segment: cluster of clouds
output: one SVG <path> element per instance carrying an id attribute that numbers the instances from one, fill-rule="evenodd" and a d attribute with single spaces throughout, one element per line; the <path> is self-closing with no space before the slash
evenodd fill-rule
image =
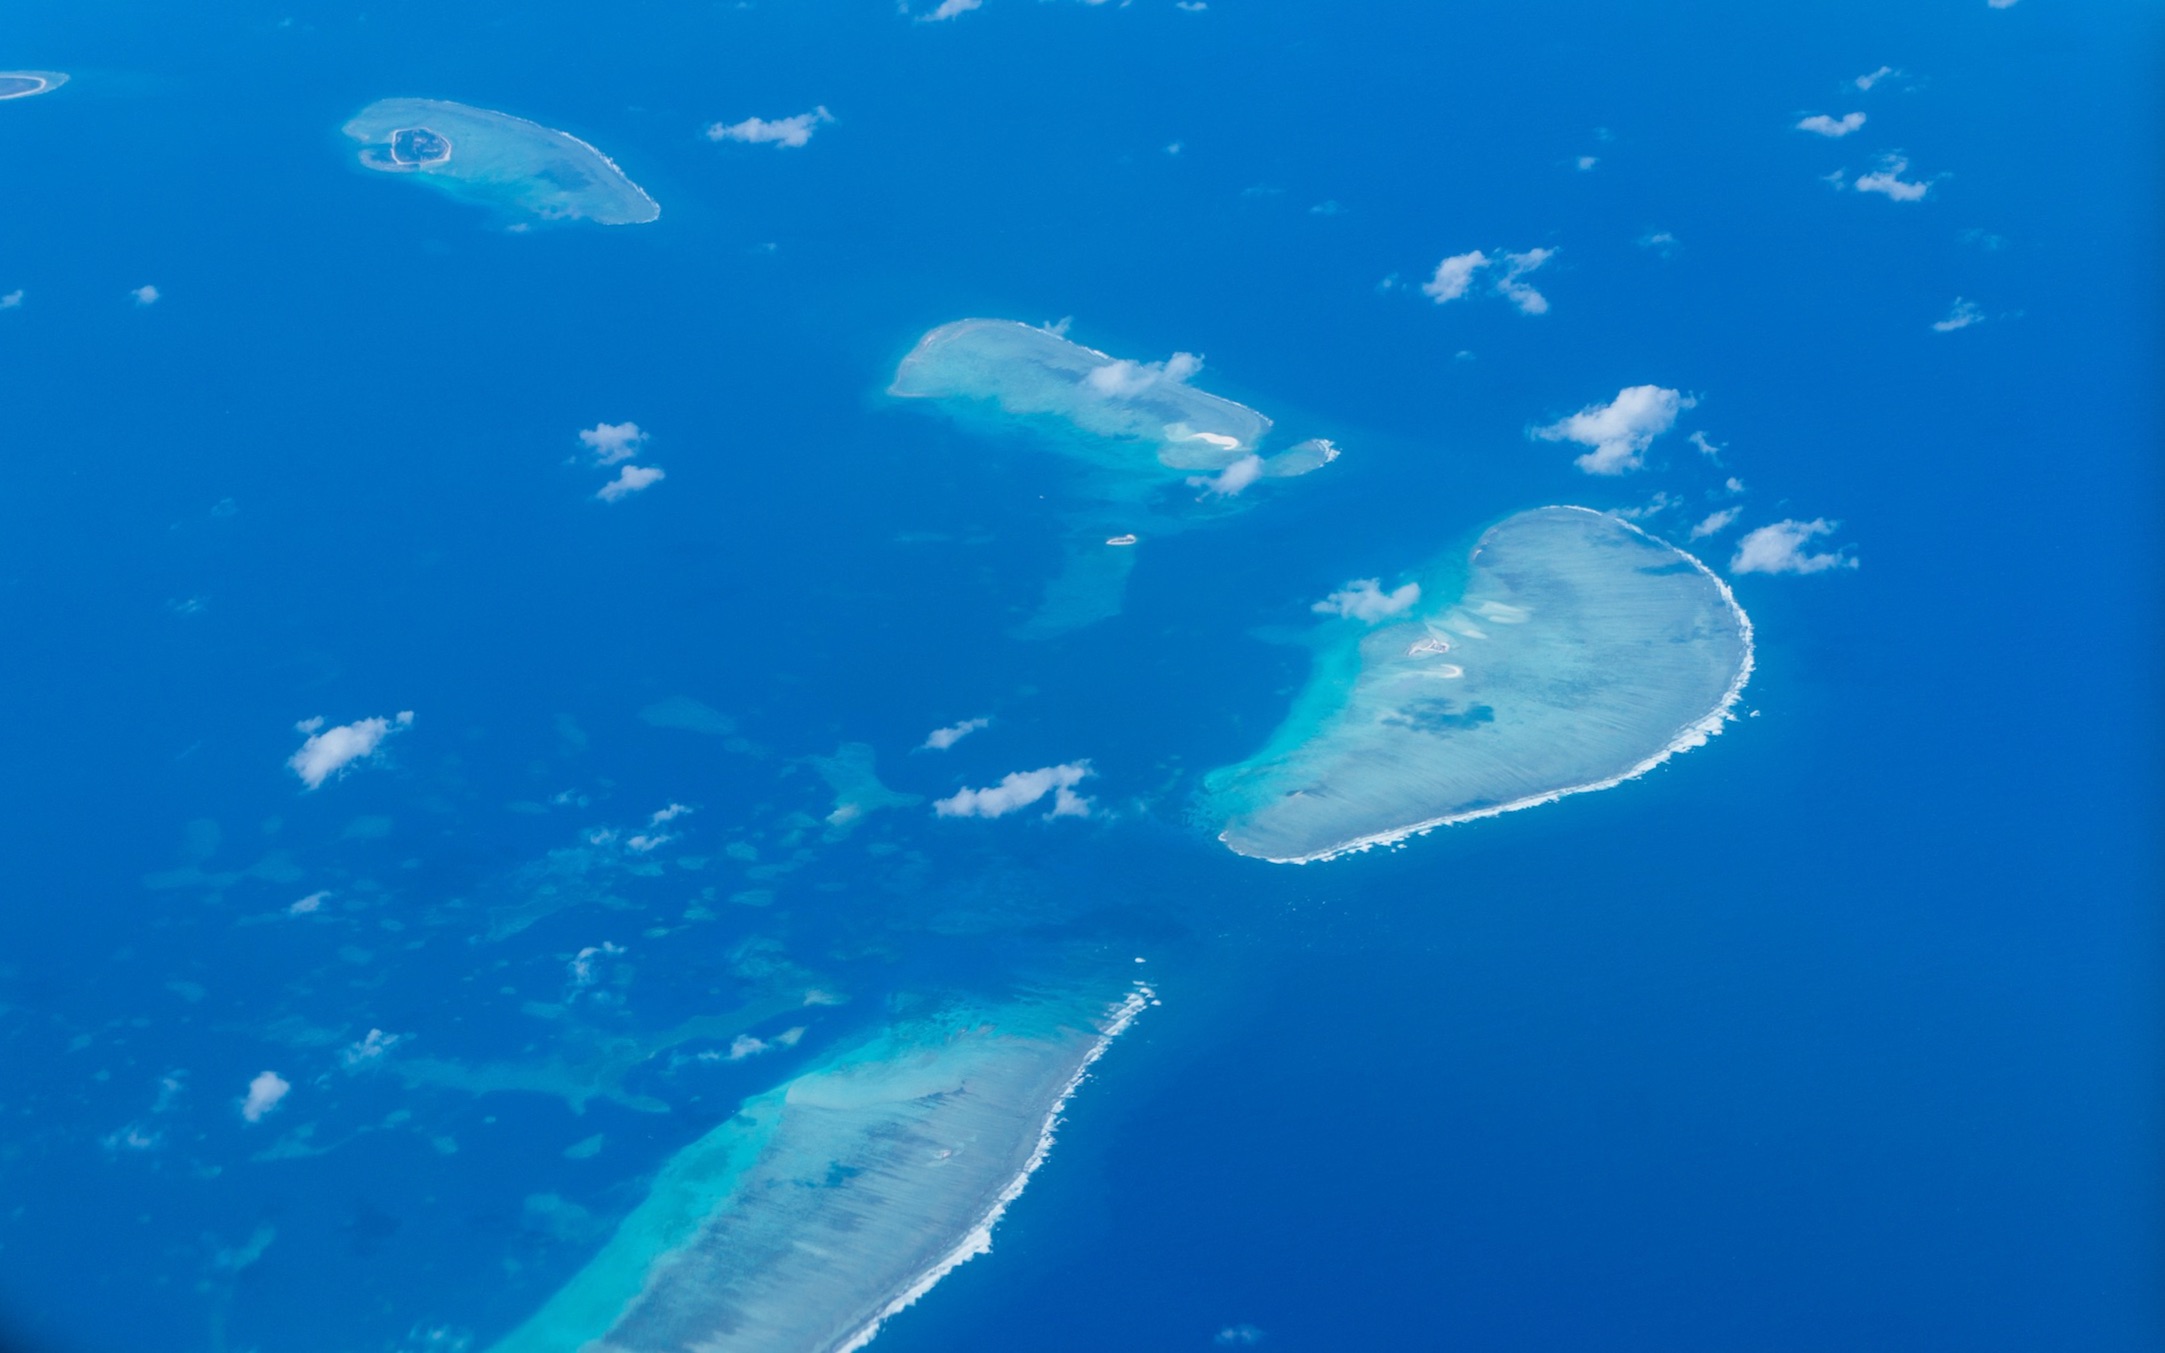
<path id="1" fill-rule="evenodd" d="M 1653 441 L 1673 427 L 1681 411 L 1693 407 L 1697 400 L 1674 389 L 1649 384 L 1623 388 L 1609 403 L 1592 405 L 1552 424 L 1533 429 L 1529 435 L 1541 440 L 1570 442 L 1590 448 L 1574 460 L 1579 469 L 1590 474 L 1617 475 L 1640 468 Z"/>
<path id="2" fill-rule="evenodd" d="M 949 20 L 982 7 L 985 0 L 940 0 L 932 10 L 913 16 L 916 22 L 936 22 Z M 1207 0 L 1176 0 L 1175 8 L 1190 12 L 1199 12 L 1207 9 Z M 1106 4 L 1110 0 L 1081 0 L 1084 4 L 1094 7 Z M 903 12 L 908 12 L 908 0 L 903 0 Z"/>
<path id="3" fill-rule="evenodd" d="M 649 436 L 634 422 L 627 421 L 619 424 L 599 423 L 594 428 L 581 430 L 576 434 L 579 441 L 592 455 L 594 464 L 599 467 L 619 466 L 616 476 L 597 491 L 596 498 L 603 502 L 612 503 L 652 486 L 667 476 L 659 466 L 643 466 L 629 463 L 643 448 Z"/>
<path id="4" fill-rule="evenodd" d="M 705 128 L 703 135 L 712 142 L 737 142 L 751 144 L 770 144 L 782 148 L 797 148 L 807 145 L 818 127 L 836 120 L 823 105 L 808 112 L 771 120 L 753 116 L 736 123 L 714 123 Z"/>
<path id="5" fill-rule="evenodd" d="M 1049 794 L 1053 796 L 1053 805 L 1045 815 L 1048 820 L 1064 817 L 1086 817 L 1090 815 L 1091 801 L 1075 793 L 1073 788 L 1092 773 L 1089 761 L 1081 761 L 1006 774 L 997 785 L 976 789 L 966 788 L 933 804 L 939 817 L 997 818 L 1037 804 Z"/>
<path id="6" fill-rule="evenodd" d="M 1164 362 L 1140 362 L 1124 359 L 1115 359 L 1089 372 L 1084 381 L 1094 392 L 1112 399 L 1132 398 L 1160 385 L 1184 383 L 1201 370 L 1204 364 L 1202 357 L 1188 352 L 1177 352 Z"/>
<path id="7" fill-rule="evenodd" d="M 1389 592 L 1383 590 L 1377 577 L 1352 581 L 1311 606 L 1312 612 L 1359 620 L 1372 624 L 1407 611 L 1419 601 L 1421 590 L 1418 583 L 1408 582 Z"/>
<path id="8" fill-rule="evenodd" d="M 327 727 L 321 716 L 298 722 L 295 730 L 307 735 L 303 744 L 286 763 L 312 792 L 327 780 L 342 775 L 353 766 L 376 756 L 386 737 L 413 724 L 413 711 L 402 711 L 391 717 L 376 716 L 344 725 Z"/>
<path id="9" fill-rule="evenodd" d="M 1806 521 L 1788 519 L 1755 529 L 1741 539 L 1729 566 L 1733 573 L 1812 574 L 1838 569 L 1856 569 L 1859 563 L 1846 545 L 1833 550 L 1815 550 L 1811 543 L 1836 531 L 1838 523 L 1822 518 Z"/>
<path id="10" fill-rule="evenodd" d="M 1526 315 L 1546 314 L 1550 304 L 1544 295 L 1523 280 L 1555 256 L 1557 249 L 1536 247 L 1522 252 L 1501 251 L 1493 256 L 1479 249 L 1444 258 L 1420 290 L 1440 306 L 1469 295 L 1477 279 L 1492 278 L 1490 292 L 1504 297 Z"/>

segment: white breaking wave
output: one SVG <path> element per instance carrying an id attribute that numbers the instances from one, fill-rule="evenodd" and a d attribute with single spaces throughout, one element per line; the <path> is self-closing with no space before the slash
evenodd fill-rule
<path id="1" fill-rule="evenodd" d="M 1064 1108 L 1094 1063 L 1154 999 L 1154 990 L 1138 981 L 1133 992 L 1106 1013 L 1100 1036 L 1049 1108 L 1032 1154 L 979 1220 L 951 1250 L 889 1302 L 869 1322 L 838 1347 L 833 1353 L 855 1353 L 873 1341 L 886 1321 L 916 1302 L 961 1264 L 990 1251 L 992 1231 L 1011 1204 L 1025 1189 L 1030 1177 L 1048 1158 Z"/>

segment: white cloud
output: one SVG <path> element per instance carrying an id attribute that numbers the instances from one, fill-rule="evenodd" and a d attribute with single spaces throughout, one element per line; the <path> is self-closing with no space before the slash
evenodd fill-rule
<path id="1" fill-rule="evenodd" d="M 773 120 L 751 117 L 734 124 L 713 123 L 706 128 L 704 134 L 711 142 L 733 141 L 756 144 L 773 144 L 779 147 L 802 147 L 808 143 L 818 126 L 836 121 L 823 105 L 809 112 Z"/>
<path id="2" fill-rule="evenodd" d="M 1724 448 L 1711 442 L 1704 432 L 1694 430 L 1687 439 L 1690 445 L 1718 463 L 1720 451 Z"/>
<path id="3" fill-rule="evenodd" d="M 1161 384 L 1182 384 L 1203 368 L 1203 359 L 1195 354 L 1178 351 L 1163 363 L 1116 359 L 1091 371 L 1085 381 L 1095 391 L 1109 398 L 1130 398 Z"/>
<path id="4" fill-rule="evenodd" d="M 1546 298 L 1531 286 L 1520 282 L 1519 278 L 1538 269 L 1557 253 L 1555 249 L 1535 248 L 1522 253 L 1508 253 L 1504 255 L 1505 275 L 1497 282 L 1495 290 L 1513 302 L 1522 313 L 1530 315 L 1544 314 L 1550 308 Z"/>
<path id="5" fill-rule="evenodd" d="M 1891 77 L 1899 76 L 1902 72 L 1889 66 L 1883 65 L 1873 71 L 1855 78 L 1854 85 L 1861 91 L 1869 91 L 1877 84 Z"/>
<path id="6" fill-rule="evenodd" d="M 1553 424 L 1532 430 L 1531 436 L 1548 441 L 1567 441 L 1593 448 L 1574 460 L 1579 469 L 1591 474 L 1615 475 L 1639 468 L 1652 441 L 1673 426 L 1680 411 L 1692 407 L 1697 402 L 1675 390 L 1651 385 L 1623 388 L 1611 403 L 1591 406 Z"/>
<path id="7" fill-rule="evenodd" d="M 1467 293 L 1476 272 L 1488 266 L 1492 260 L 1479 249 L 1448 257 L 1439 263 L 1431 280 L 1420 289 L 1439 305 L 1461 298 Z"/>
<path id="8" fill-rule="evenodd" d="M 2014 6 L 2020 0 L 1987 0 L 1988 7 L 1996 9 L 2006 9 Z"/>
<path id="9" fill-rule="evenodd" d="M 404 1039 L 402 1035 L 385 1033 L 382 1029 L 371 1028 L 363 1038 L 349 1045 L 341 1054 L 341 1065 L 349 1070 L 354 1070 L 378 1061 Z"/>
<path id="10" fill-rule="evenodd" d="M 963 13 L 980 8 L 984 0 L 941 0 L 938 6 L 929 13 L 917 17 L 918 22 L 930 22 L 952 19 Z"/>
<path id="11" fill-rule="evenodd" d="M 319 890 L 290 904 L 286 909 L 288 915 L 303 915 L 315 913 L 320 910 L 323 904 L 331 895 L 330 890 Z"/>
<path id="12" fill-rule="evenodd" d="M 350 724 L 326 728 L 320 716 L 297 724 L 296 729 L 308 735 L 302 746 L 286 763 L 302 780 L 307 789 L 314 790 L 328 779 L 343 773 L 352 764 L 373 756 L 386 736 L 413 724 L 413 711 L 402 711 L 392 718 L 376 717 L 359 720 Z"/>
<path id="13" fill-rule="evenodd" d="M 1839 120 L 1823 113 L 1805 117 L 1795 124 L 1795 129 L 1832 138 L 1844 137 L 1862 128 L 1866 121 L 1866 114 L 1860 111 L 1844 114 Z"/>
<path id="14" fill-rule="evenodd" d="M 1931 327 L 1934 331 L 1943 333 L 1959 330 L 1985 321 L 1987 316 L 1980 306 L 1958 296 L 1945 317 L 1933 323 Z"/>
<path id="15" fill-rule="evenodd" d="M 1314 612 L 1361 620 L 1370 624 L 1406 611 L 1419 601 L 1420 589 L 1417 583 L 1409 582 L 1387 593 L 1381 590 L 1379 579 L 1369 578 L 1352 581 L 1309 608 Z"/>
<path id="16" fill-rule="evenodd" d="M 1741 507 L 1731 507 L 1718 510 L 1710 514 L 1690 529 L 1689 538 L 1693 540 L 1702 539 L 1719 533 L 1732 524 L 1741 513 Z"/>
<path id="17" fill-rule="evenodd" d="M 247 1093 L 240 1106 L 241 1115 L 247 1122 L 256 1123 L 278 1106 L 291 1089 L 290 1083 L 272 1071 L 266 1070 L 254 1077 L 249 1084 Z"/>
<path id="18" fill-rule="evenodd" d="M 1046 817 L 1089 816 L 1090 801 L 1073 793 L 1073 786 L 1092 773 L 1089 763 L 1084 761 L 1007 774 L 998 785 L 979 789 L 965 789 L 933 804 L 937 816 L 997 818 L 1037 803 L 1049 793 L 1054 794 L 1054 806 Z"/>
<path id="19" fill-rule="evenodd" d="M 1591 171 L 1598 163 L 1598 157 L 1591 155 L 1580 155 L 1575 162 L 1575 167 L 1582 172 Z"/>
<path id="20" fill-rule="evenodd" d="M 1670 231 L 1654 231 L 1641 237 L 1636 241 L 1640 247 L 1652 250 L 1665 259 L 1672 257 L 1681 246 L 1679 238 Z"/>
<path id="21" fill-rule="evenodd" d="M 1900 176 L 1909 170 L 1909 161 L 1898 153 L 1881 157 L 1878 170 L 1858 176 L 1852 185 L 1855 191 L 1882 194 L 1897 202 L 1919 201 L 1926 196 L 1930 186 L 1928 182 L 1906 181 Z"/>
<path id="22" fill-rule="evenodd" d="M 640 491 L 665 478 L 665 472 L 660 467 L 648 467 L 626 464 L 620 470 L 617 478 L 602 487 L 595 495 L 600 501 L 613 502 Z"/>
<path id="23" fill-rule="evenodd" d="M 946 750 L 974 732 L 989 727 L 992 721 L 990 717 L 976 717 L 933 730 L 926 738 L 919 750 Z"/>
<path id="24" fill-rule="evenodd" d="M 653 813 L 650 817 L 650 826 L 658 826 L 695 811 L 688 806 L 673 802 L 664 808 Z"/>
<path id="25" fill-rule="evenodd" d="M 1838 524 L 1821 518 L 1807 522 L 1790 519 L 1755 529 L 1742 538 L 1729 566 L 1733 573 L 1810 574 L 1838 568 L 1856 569 L 1858 561 L 1843 550 L 1815 554 L 1807 548 L 1810 542 L 1835 530 Z"/>
<path id="26" fill-rule="evenodd" d="M 598 423 L 594 428 L 581 430 L 576 434 L 579 441 L 594 453 L 597 464 L 606 466 L 630 459 L 637 454 L 648 437 L 636 423 L 627 421 L 619 424 Z"/>
<path id="27" fill-rule="evenodd" d="M 1189 486 L 1203 489 L 1208 493 L 1220 496 L 1235 496 L 1262 477 L 1264 465 L 1261 455 L 1250 453 L 1226 466 L 1216 476 L 1192 476 L 1185 481 Z"/>
<path id="28" fill-rule="evenodd" d="M 0 310 L 4 310 L 20 308 L 25 298 L 25 291 L 19 288 L 13 291 L 0 296 Z"/>
<path id="29" fill-rule="evenodd" d="M 160 298 L 160 291 L 156 286 L 147 284 L 131 290 L 130 295 L 138 307 L 147 307 L 156 303 Z"/>
<path id="30" fill-rule="evenodd" d="M 1519 279 L 1544 265 L 1558 251 L 1548 248 L 1536 248 L 1521 252 L 1505 252 L 1493 257 L 1480 249 L 1445 258 L 1438 265 L 1430 280 L 1421 286 L 1421 291 L 1440 305 L 1467 296 L 1478 274 L 1492 267 L 1501 267 L 1501 275 L 1492 287 L 1493 292 L 1511 301 L 1524 313 L 1531 315 L 1546 313 L 1549 307 L 1546 297 Z"/>

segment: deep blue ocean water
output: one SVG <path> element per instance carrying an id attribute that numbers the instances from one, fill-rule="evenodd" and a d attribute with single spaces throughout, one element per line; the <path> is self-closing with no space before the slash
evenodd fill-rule
<path id="1" fill-rule="evenodd" d="M 2159 15 L 2145 5 L 1667 6 L 987 3 L 946 23 L 914 23 L 874 0 L 755 5 L 305 7 L 205 14 L 31 3 L 0 21 L 0 63 L 73 74 L 55 95 L 1 104 L 0 321 L 0 627 L 11 637 L 0 769 L 6 911 L 0 1306 L 28 1349 L 390 1349 L 502 1334 L 576 1267 L 661 1161 L 893 991 L 932 982 L 995 987 L 1081 947 L 1141 955 L 1162 1000 L 1105 1059 L 996 1244 L 880 1335 L 883 1349 L 1208 1349 L 1220 1333 L 1283 1349 L 2154 1349 L 2165 1337 L 2160 1285 L 2159 162 Z M 1705 497 L 1730 472 L 1748 485 L 1743 523 L 1834 517 L 1859 569 L 1735 581 L 1760 637 L 1748 718 L 1640 782 L 1299 870 L 1232 858 L 1182 820 L 1192 775 L 1252 752 L 1302 679 L 1301 650 L 1261 641 L 1343 580 L 1408 569 L 1519 507 Z M 1228 522 L 1151 544 L 1118 619 L 1042 644 L 1009 638 L 1060 561 L 1057 469 L 880 396 L 895 363 L 926 328 L 967 314 L 1074 323 L 1073 338 L 1122 356 L 1206 355 L 1201 385 L 1347 448 L 1343 461 Z M 545 1056 L 572 1025 L 638 1035 L 733 1004 L 750 936 L 849 979 L 856 1001 L 813 1019 L 804 1050 L 636 1081 L 672 1111 L 422 1089 L 336 1070 L 337 1050 L 377 1026 L 443 1058 Z M 592 140 L 663 204 L 654 226 L 507 231 L 484 211 L 358 169 L 337 127 L 366 102 L 444 97 L 532 117 Z M 926 797 L 1087 756 L 1104 821 L 954 823 L 896 809 L 766 884 L 718 862 L 733 837 L 786 859 L 784 817 L 831 806 L 802 757 L 870 743 L 888 784 Z M 696 858 L 490 943 L 458 901 L 510 906 L 529 862 L 675 802 Z M 1526 430 L 1646 381 L 1700 400 L 1634 477 L 1591 480 Z M 381 764 L 305 795 L 284 767 L 296 720 L 416 712 Z M 1445 254 L 1541 246 L 1543 317 L 1485 296 L 1438 308 L 1412 290 Z M 629 418 L 667 480 L 607 506 L 573 432 Z M 702 126 L 823 107 L 835 116 L 804 148 L 708 143 Z M 1912 204 L 1830 187 L 1897 150 L 1933 188 Z M 730 715 L 743 743 L 650 726 L 638 711 L 682 694 Z M 1067 928 L 964 934 L 938 918 L 1033 903 Z M 293 1081 L 288 1102 L 251 1126 L 234 1104 L 265 1067 Z M 945 754 L 911 753 L 931 727 L 989 713 L 995 725 Z M 621 944 L 596 991 L 567 994 L 567 955 Z M 1860 109 L 1867 126 L 1838 141 L 1791 130 L 1802 114 Z M 282 908 L 323 888 L 329 916 L 291 925 Z M 1696 429 L 1726 448 L 1718 471 L 1682 440 Z M 1958 296 L 1988 320 L 1935 333 Z"/>

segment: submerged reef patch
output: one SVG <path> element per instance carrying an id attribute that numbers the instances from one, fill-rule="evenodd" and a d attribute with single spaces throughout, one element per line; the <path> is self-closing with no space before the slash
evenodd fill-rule
<path id="1" fill-rule="evenodd" d="M 1753 668 L 1752 627 L 1725 584 L 1695 559 L 1617 518 L 1582 507 L 1547 507 L 1509 517 L 1483 534 L 1467 562 L 1440 560 L 1426 572 L 1417 605 L 1382 624 L 1351 616 L 1323 623 L 1313 674 L 1285 722 L 1256 756 L 1206 776 L 1198 804 L 1204 818 L 1231 850 L 1277 863 L 1305 863 L 1396 841 L 1446 824 L 1497 814 L 1628 781 L 1720 731 Z"/>
<path id="2" fill-rule="evenodd" d="M 389 99 L 370 104 L 344 126 L 344 135 L 362 144 L 360 163 L 386 173 L 412 174 L 458 197 L 519 215 L 554 221 L 589 221 L 606 225 L 640 224 L 658 219 L 660 207 L 599 150 L 576 137 L 512 115 L 441 100 Z"/>

